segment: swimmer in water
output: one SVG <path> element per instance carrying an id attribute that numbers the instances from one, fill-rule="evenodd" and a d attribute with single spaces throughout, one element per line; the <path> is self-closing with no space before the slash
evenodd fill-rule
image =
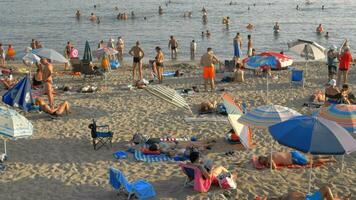
<path id="1" fill-rule="evenodd" d="M 115 6 L 114 10 L 115 8 L 115 10 L 119 10 L 117 6 Z"/>
<path id="2" fill-rule="evenodd" d="M 296 8 L 296 10 L 299 10 L 299 5 L 297 5 Z"/>
<path id="3" fill-rule="evenodd" d="M 207 13 L 207 11 L 205 7 L 203 5 L 202 11 L 203 13 Z"/>
<path id="4" fill-rule="evenodd" d="M 76 13 L 76 18 L 78 18 L 79 19 L 81 15 L 80 10 L 77 10 Z"/>
<path id="5" fill-rule="evenodd" d="M 253 25 L 250 23 L 245 27 L 250 30 L 254 29 L 254 25 Z"/>
<path id="6" fill-rule="evenodd" d="M 202 30 L 201 35 L 203 38 L 205 35 L 205 34 Z"/>
<path id="7" fill-rule="evenodd" d="M 96 7 L 98 6 L 94 5 L 94 9 L 96 9 Z"/>
<path id="8" fill-rule="evenodd" d="M 92 12 L 89 19 L 92 21 L 96 21 L 97 20 L 97 16 L 93 13 Z"/>
<path id="9" fill-rule="evenodd" d="M 319 34 L 322 34 L 320 33 L 324 32 L 324 27 L 323 29 L 322 24 L 318 24 L 320 25 L 316 28 L 316 32 Z"/>
<path id="10" fill-rule="evenodd" d="M 273 28 L 275 33 L 279 33 L 280 29 L 279 23 L 277 21 L 274 26 L 274 28 Z"/>
<path id="11" fill-rule="evenodd" d="M 159 14 L 159 15 L 163 15 L 163 10 L 161 6 L 159 6 L 159 12 L 158 10 Z"/>
<path id="12" fill-rule="evenodd" d="M 323 4 L 321 9 L 324 10 L 325 8 L 325 6 Z"/>
<path id="13" fill-rule="evenodd" d="M 326 32 L 325 37 L 327 40 L 329 37 L 329 32 Z"/>
<path id="14" fill-rule="evenodd" d="M 206 36 L 209 37 L 211 36 L 211 32 L 210 34 L 209 30 L 206 30 Z"/>
<path id="15" fill-rule="evenodd" d="M 135 16 L 135 15 L 134 11 L 131 11 L 131 17 L 134 18 Z"/>
<path id="16" fill-rule="evenodd" d="M 97 24 L 100 24 L 100 19 L 101 18 L 97 17 Z"/>

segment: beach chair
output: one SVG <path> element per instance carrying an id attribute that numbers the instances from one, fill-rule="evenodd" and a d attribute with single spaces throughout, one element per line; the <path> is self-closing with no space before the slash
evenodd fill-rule
<path id="1" fill-rule="evenodd" d="M 193 186 L 195 191 L 202 192 L 208 192 L 212 183 L 213 182 L 211 178 L 209 179 L 204 177 L 199 169 L 193 166 L 182 163 L 179 164 L 179 165 L 185 175 L 187 176 L 185 181 L 184 183 L 184 187 L 188 186 L 189 185 Z"/>
<path id="2" fill-rule="evenodd" d="M 98 150 L 99 149 L 103 146 L 112 147 L 112 142 L 113 132 L 110 131 L 110 129 L 109 125 L 104 125 L 100 126 L 96 125 L 96 120 L 95 122 L 94 118 L 92 124 L 88 125 L 91 130 L 92 143 L 93 143 L 94 150 Z M 100 129 L 105 129 L 105 131 L 97 131 Z"/>
<path id="3" fill-rule="evenodd" d="M 80 74 L 82 71 L 82 63 L 80 59 L 76 58 L 72 59 L 70 59 L 70 61 L 72 68 L 72 73 L 73 75 Z"/>
<path id="4" fill-rule="evenodd" d="M 292 87 L 292 84 L 301 84 L 304 89 L 304 71 L 302 70 L 292 69 L 291 72 L 291 79 L 290 84 Z"/>
<path id="5" fill-rule="evenodd" d="M 109 182 L 112 187 L 117 190 L 121 188 L 125 190 L 128 194 L 128 200 L 134 195 L 135 196 L 139 199 L 148 199 L 152 198 L 156 196 L 156 193 L 152 185 L 144 180 L 140 179 L 131 183 L 129 182 L 128 181 L 121 171 L 115 168 L 111 167 L 109 169 Z"/>

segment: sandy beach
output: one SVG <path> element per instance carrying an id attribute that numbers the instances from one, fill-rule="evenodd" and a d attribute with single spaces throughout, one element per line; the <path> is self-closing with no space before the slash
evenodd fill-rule
<path id="1" fill-rule="evenodd" d="M 184 117 L 192 117 L 189 113 L 175 107 L 153 96 L 143 89 L 129 90 L 127 86 L 131 81 L 131 65 L 126 64 L 117 70 L 113 70 L 107 77 L 107 88 L 94 93 L 58 92 L 55 99 L 57 105 L 66 99 L 72 106 L 72 113 L 54 120 L 44 113 L 22 113 L 34 124 L 34 135 L 29 139 L 22 139 L 15 141 L 8 141 L 8 158 L 6 171 L 0 173 L 0 200 L 51 199 L 127 199 L 126 195 L 115 190 L 108 184 L 108 168 L 112 166 L 122 170 L 130 181 L 144 179 L 152 183 L 157 193 L 157 199 L 173 199 L 182 200 L 209 199 L 213 200 L 228 199 L 250 200 L 258 196 L 278 196 L 292 190 L 308 192 L 308 169 L 261 170 L 254 169 L 250 162 L 252 155 L 269 154 L 271 137 L 266 131 L 253 129 L 254 149 L 248 150 L 227 144 L 224 139 L 225 133 L 231 129 L 229 122 L 198 122 L 186 123 Z M 187 137 L 198 136 L 199 141 L 217 140 L 213 147 L 203 157 L 213 159 L 215 164 L 219 164 L 238 174 L 237 190 L 224 191 L 213 185 L 208 193 L 197 193 L 190 187 L 183 188 L 185 177 L 179 168 L 177 162 L 159 162 L 153 163 L 137 162 L 131 154 L 127 159 L 116 160 L 113 156 L 114 151 L 126 150 L 128 142 L 136 132 L 155 137 Z M 266 78 L 252 76 L 251 72 L 246 72 L 246 83 L 220 83 L 220 79 L 229 74 L 217 74 L 217 90 L 213 92 L 204 92 L 201 69 L 197 63 L 190 61 L 180 62 L 166 62 L 166 71 L 174 71 L 178 69 L 185 74 L 181 77 L 166 78 L 162 84 L 175 89 L 186 89 L 196 85 L 202 91 L 185 97 L 196 116 L 200 103 L 206 100 L 214 100 L 221 102 L 221 94 L 228 93 L 238 100 L 255 103 L 250 108 L 266 104 Z M 316 90 L 322 90 L 327 80 L 327 65 L 322 62 L 308 63 L 308 71 L 305 88 L 298 86 L 290 87 L 290 70 L 272 71 L 275 78 L 270 81 L 269 103 L 290 107 L 303 114 L 312 114 L 316 109 L 302 106 Z M 352 154 L 345 157 L 345 169 L 340 173 L 341 157 L 335 157 L 339 161 L 313 170 L 312 192 L 326 184 L 332 184 L 332 188 L 340 194 L 356 194 L 356 156 Z M 93 118 L 100 124 L 109 124 L 114 134 L 112 149 L 103 148 L 94 152 L 88 126 Z M 55 65 L 54 84 L 59 87 L 66 86 L 77 88 L 88 85 L 105 86 L 102 78 L 85 79 L 81 77 L 73 77 L 63 70 L 62 66 Z M 350 70 L 350 80 L 353 92 L 355 76 L 355 67 Z M 274 150 L 289 150 L 275 142 Z M 231 156 L 224 155 L 227 150 L 234 150 L 235 154 Z M 150 77 L 149 70 L 144 69 L 144 77 Z M 303 68 L 304 63 L 296 63 L 294 67 Z M 21 64 L 16 64 L 14 68 L 20 68 Z M 15 74 L 16 79 L 24 75 Z M 0 149 L 4 149 L 1 142 Z"/>

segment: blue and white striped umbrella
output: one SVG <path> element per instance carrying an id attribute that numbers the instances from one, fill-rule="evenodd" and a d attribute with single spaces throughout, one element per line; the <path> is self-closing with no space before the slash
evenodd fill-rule
<path id="1" fill-rule="evenodd" d="M 280 122 L 285 121 L 291 118 L 298 116 L 302 115 L 301 114 L 294 110 L 289 108 L 278 105 L 263 105 L 265 106 L 260 106 L 249 112 L 248 112 L 244 115 L 238 119 L 238 122 L 251 127 L 260 128 L 264 129 L 269 127 L 270 126 Z"/>
<path id="2" fill-rule="evenodd" d="M 354 151 L 356 151 L 356 141 L 348 132 L 348 131 L 335 122 L 320 117 L 314 116 L 299 116 L 283 122 L 274 125 L 269 127 L 269 131 L 274 139 L 279 143 L 297 150 L 314 155 L 340 155 L 352 153 Z"/>

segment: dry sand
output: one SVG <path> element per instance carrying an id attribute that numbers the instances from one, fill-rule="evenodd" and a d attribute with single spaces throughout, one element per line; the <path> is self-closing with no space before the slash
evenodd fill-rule
<path id="1" fill-rule="evenodd" d="M 116 192 L 108 183 L 108 168 L 112 166 L 121 169 L 130 181 L 142 178 L 153 184 L 157 194 L 157 199 L 224 199 L 223 194 L 228 199 L 253 199 L 257 195 L 268 195 L 277 196 L 292 190 L 307 192 L 308 171 L 304 169 L 286 169 L 273 172 L 267 170 L 257 171 L 250 166 L 250 157 L 255 154 L 268 154 L 271 138 L 268 133 L 256 129 L 253 136 L 256 146 L 251 150 L 236 150 L 234 156 L 224 156 L 225 150 L 234 148 L 223 141 L 224 134 L 230 129 L 228 122 L 212 122 L 186 123 L 183 118 L 190 115 L 151 95 L 144 90 L 128 90 L 127 86 L 130 81 L 131 67 L 125 66 L 111 72 L 107 79 L 108 89 L 91 94 L 74 93 L 68 94 L 59 93 L 56 97 L 56 104 L 66 100 L 70 102 L 73 108 L 73 114 L 52 121 L 45 113 L 29 113 L 25 114 L 32 122 L 34 126 L 33 138 L 8 142 L 8 153 L 7 170 L 0 174 L 0 200 L 32 199 L 127 199 L 122 192 L 118 197 Z M 122 160 L 113 159 L 112 153 L 121 150 L 126 150 L 125 145 L 136 131 L 154 137 L 170 135 L 174 137 L 188 137 L 200 135 L 202 140 L 215 139 L 219 142 L 206 156 L 229 169 L 238 173 L 237 191 L 225 191 L 213 186 L 209 193 L 203 194 L 197 193 L 191 188 L 183 188 L 184 176 L 175 162 L 161 162 L 149 164 L 135 161 L 132 157 Z M 301 106 L 315 90 L 322 89 L 327 77 L 327 68 L 324 63 L 309 64 L 308 70 L 307 85 L 303 91 L 301 87 L 290 87 L 288 70 L 273 72 L 279 79 L 270 80 L 270 102 L 292 108 L 304 114 L 309 114 L 317 110 Z M 313 170 L 313 190 L 331 182 L 337 192 L 346 194 L 353 193 L 356 197 L 356 168 L 355 170 L 356 158 L 354 154 L 345 157 L 346 167 L 341 174 L 339 170 L 341 157 L 337 163 Z M 247 72 L 245 83 L 217 83 L 217 90 L 224 88 L 236 99 L 255 102 L 255 106 L 264 105 L 266 101 L 265 97 L 266 79 L 253 76 Z M 173 88 L 190 88 L 195 85 L 202 91 L 201 69 L 191 62 L 180 62 L 169 66 L 165 70 L 180 70 L 185 73 L 183 77 L 166 79 L 163 84 Z M 88 126 L 94 117 L 100 124 L 110 124 L 115 134 L 112 149 L 103 148 L 97 151 L 93 150 Z M 101 78 L 88 79 L 59 75 L 53 80 L 57 86 L 67 85 L 77 87 L 90 84 L 103 85 Z M 221 101 L 223 92 L 200 92 L 185 98 L 196 114 L 200 103 L 205 100 L 214 100 Z M 349 82 L 353 83 L 356 77 L 352 68 Z M 275 143 L 275 150 L 288 150 Z M 147 68 L 144 77 L 150 77 Z M 58 65 L 55 70 L 60 71 Z M 302 63 L 294 66 L 303 66 Z M 221 78 L 223 74 L 217 74 Z"/>

